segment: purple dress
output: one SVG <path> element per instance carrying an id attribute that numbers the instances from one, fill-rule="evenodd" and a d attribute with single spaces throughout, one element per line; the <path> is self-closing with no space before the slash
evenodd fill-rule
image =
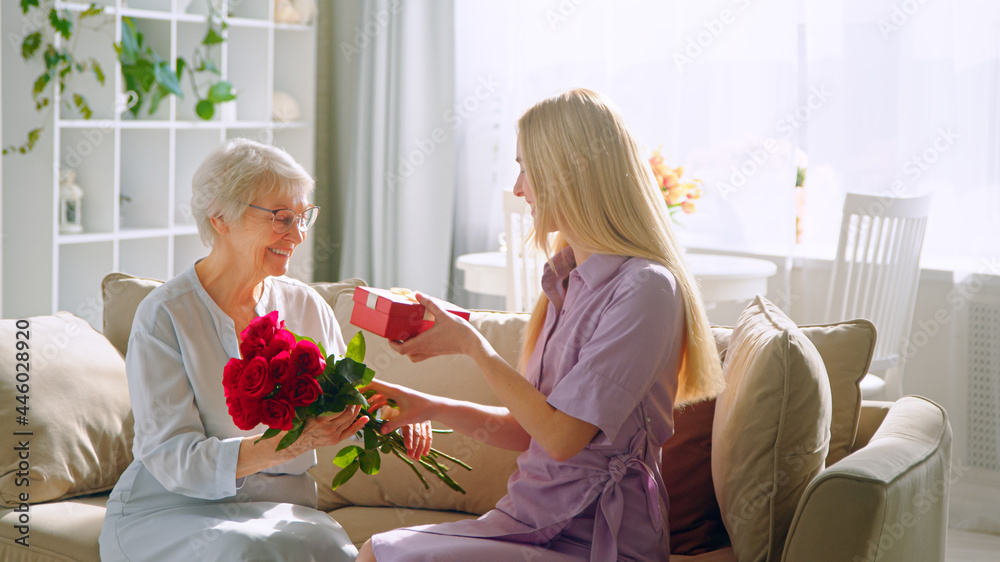
<path id="1" fill-rule="evenodd" d="M 508 480 L 508 494 L 479 519 L 399 529 L 371 537 L 378 560 L 668 560 L 669 550 L 666 530 L 667 494 L 660 476 L 660 447 L 673 433 L 672 408 L 677 386 L 684 322 L 683 304 L 675 280 L 664 266 L 646 259 L 594 254 L 577 268 L 570 247 L 553 257 L 554 269 L 546 265 L 541 285 L 550 301 L 545 325 L 526 369 L 526 378 L 548 397 L 547 402 L 558 410 L 599 427 L 596 437 L 578 454 L 565 462 L 554 461 L 534 439 L 518 459 L 518 468 Z"/>

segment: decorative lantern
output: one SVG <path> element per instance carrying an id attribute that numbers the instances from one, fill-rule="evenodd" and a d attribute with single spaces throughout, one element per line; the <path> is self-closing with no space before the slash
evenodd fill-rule
<path id="1" fill-rule="evenodd" d="M 60 212 L 59 221 L 61 233 L 79 233 L 83 232 L 81 209 L 81 204 L 84 192 L 75 182 L 75 170 L 63 170 L 60 175 Z"/>

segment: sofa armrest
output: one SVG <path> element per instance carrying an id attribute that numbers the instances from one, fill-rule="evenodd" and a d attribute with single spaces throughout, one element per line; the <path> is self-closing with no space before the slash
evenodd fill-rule
<path id="1" fill-rule="evenodd" d="M 788 562 L 804 561 L 900 562 L 912 560 L 944 560 L 950 481 L 951 428 L 943 408 L 922 397 L 904 397 L 890 406 L 881 425 L 866 446 L 824 470 L 809 485 L 801 498 L 789 531 L 782 560 Z"/>
<path id="2" fill-rule="evenodd" d="M 851 451 L 852 453 L 866 446 L 879 428 L 883 422 L 891 408 L 896 403 L 889 401 L 877 401 L 863 400 L 854 444 Z"/>

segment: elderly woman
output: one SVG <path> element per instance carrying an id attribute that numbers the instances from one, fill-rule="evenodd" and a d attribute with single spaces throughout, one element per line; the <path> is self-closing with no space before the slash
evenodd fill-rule
<path id="1" fill-rule="evenodd" d="M 328 352 L 342 354 L 347 350 L 330 306 L 309 286 L 285 276 L 291 256 L 317 218 L 319 209 L 307 201 L 314 181 L 289 155 L 277 148 L 238 138 L 208 156 L 193 176 L 193 209 L 201 238 L 212 251 L 184 272 L 151 292 L 140 304 L 135 315 L 126 358 L 127 377 L 135 420 L 134 459 L 111 493 L 100 541 L 102 560 L 123 560 L 353 560 L 358 552 L 340 525 L 317 509 L 317 487 L 307 470 L 316 463 L 315 448 L 337 444 L 360 429 L 369 418 L 357 418 L 357 407 L 310 422 L 299 439 L 288 448 L 276 453 L 277 438 L 255 443 L 262 432 L 238 430 L 228 412 L 222 383 L 223 367 L 230 358 L 239 356 L 240 334 L 255 317 L 277 310 L 291 331 L 321 340 Z"/>

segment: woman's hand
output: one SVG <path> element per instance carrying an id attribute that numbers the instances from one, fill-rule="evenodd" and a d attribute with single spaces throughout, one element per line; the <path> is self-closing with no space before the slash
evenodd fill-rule
<path id="1" fill-rule="evenodd" d="M 415 460 L 426 454 L 431 447 L 432 437 L 430 420 L 433 416 L 436 402 L 435 397 L 404 387 L 379 381 L 373 381 L 360 391 L 374 390 L 376 393 L 369 401 L 371 411 L 382 408 L 382 417 L 386 420 L 382 427 L 382 433 L 387 434 L 400 427 L 409 456 Z M 396 408 L 388 406 L 391 399 L 395 403 Z"/>
<path id="2" fill-rule="evenodd" d="M 297 455 L 319 448 L 337 444 L 358 432 L 369 420 L 368 416 L 358 417 L 360 406 L 350 406 L 340 413 L 317 417 L 308 419 L 301 435 L 288 449 L 294 448 Z"/>
<path id="3" fill-rule="evenodd" d="M 443 310 L 432 301 L 418 292 L 415 299 L 434 316 L 434 325 L 428 330 L 403 342 L 396 342 L 390 341 L 390 345 L 396 352 L 409 357 L 412 361 L 417 362 L 441 355 L 463 354 L 471 355 L 487 344 L 480 334 L 466 321 Z"/>

